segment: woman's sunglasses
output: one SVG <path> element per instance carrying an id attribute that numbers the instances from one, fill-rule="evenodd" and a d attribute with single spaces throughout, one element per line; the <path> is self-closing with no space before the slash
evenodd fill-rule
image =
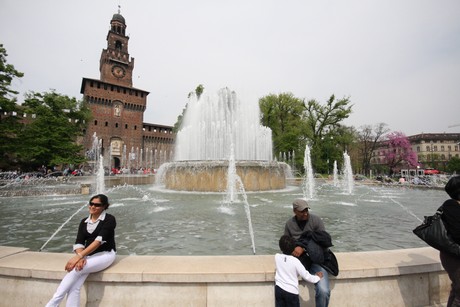
<path id="1" fill-rule="evenodd" d="M 104 204 L 100 203 L 89 202 L 89 206 L 100 207 L 104 206 L 102 205 Z"/>

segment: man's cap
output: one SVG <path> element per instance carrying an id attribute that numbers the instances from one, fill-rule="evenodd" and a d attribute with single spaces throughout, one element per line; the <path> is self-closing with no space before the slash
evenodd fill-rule
<path id="1" fill-rule="evenodd" d="M 293 201 L 293 209 L 300 211 L 304 211 L 306 209 L 310 209 L 310 208 L 306 201 L 302 199 L 297 199 Z"/>

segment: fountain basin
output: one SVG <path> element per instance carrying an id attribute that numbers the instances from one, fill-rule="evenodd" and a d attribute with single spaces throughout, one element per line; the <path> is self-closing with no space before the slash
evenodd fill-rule
<path id="1" fill-rule="evenodd" d="M 229 161 L 221 160 L 223 161 L 180 161 L 164 164 L 160 169 L 158 175 L 160 181 L 164 184 L 166 189 L 181 191 L 212 192 L 222 192 L 226 190 L 227 186 L 227 177 L 229 165 Z M 287 164 L 273 161 L 236 161 L 236 171 L 242 182 L 246 191 L 264 191 L 285 189 L 286 185 L 286 172 Z"/>

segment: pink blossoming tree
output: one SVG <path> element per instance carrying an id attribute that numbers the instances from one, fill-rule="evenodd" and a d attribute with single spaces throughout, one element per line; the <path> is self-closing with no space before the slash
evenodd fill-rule
<path id="1" fill-rule="evenodd" d="M 401 132 L 392 132 L 387 135 L 386 139 L 386 149 L 384 154 L 384 158 L 388 166 L 390 171 L 390 175 L 393 174 L 396 169 L 401 168 L 415 168 L 418 164 L 417 158 L 417 154 L 412 150 L 410 142 L 408 138 Z"/>

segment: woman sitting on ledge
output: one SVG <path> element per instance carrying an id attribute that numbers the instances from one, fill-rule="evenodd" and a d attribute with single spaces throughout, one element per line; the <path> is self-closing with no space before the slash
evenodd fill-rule
<path id="1" fill-rule="evenodd" d="M 80 291 L 81 287 L 90 273 L 98 272 L 103 270 L 110 266 L 114 261 L 116 257 L 115 235 L 116 221 L 115 217 L 105 212 L 110 205 L 106 195 L 98 194 L 91 198 L 89 204 L 89 217 L 82 219 L 79 226 L 76 241 L 73 249 L 76 255 L 70 259 L 65 266 L 65 270 L 68 272 L 61 282 L 53 297 L 46 306 L 58 306 L 67 294 L 67 302 L 66 306 L 80 306 Z"/>

